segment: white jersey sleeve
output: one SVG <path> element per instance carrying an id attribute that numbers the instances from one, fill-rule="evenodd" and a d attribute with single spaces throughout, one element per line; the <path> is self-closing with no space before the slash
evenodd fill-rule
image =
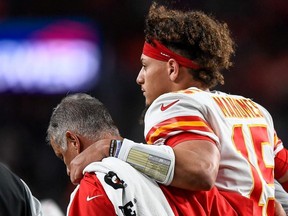
<path id="1" fill-rule="evenodd" d="M 208 138 L 212 140 L 219 145 L 219 138 L 215 134 L 213 130 L 210 125 L 205 118 L 206 111 L 202 109 L 202 104 L 189 95 L 185 93 L 170 93 L 161 96 L 156 100 L 152 104 L 148 110 L 145 116 L 145 129 L 144 133 L 146 140 L 148 144 L 157 143 L 176 135 L 185 132 L 189 132 L 201 135 Z"/>

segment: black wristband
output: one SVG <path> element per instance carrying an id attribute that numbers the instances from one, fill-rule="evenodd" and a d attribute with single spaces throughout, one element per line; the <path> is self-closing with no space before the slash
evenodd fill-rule
<path id="1" fill-rule="evenodd" d="M 111 140 L 109 152 L 109 156 L 111 157 L 115 157 L 117 158 L 119 154 L 122 144 L 122 140 Z"/>
<path id="2" fill-rule="evenodd" d="M 117 140 L 111 140 L 110 145 L 109 151 L 109 155 L 110 157 L 114 157 L 115 148 L 116 146 L 116 142 L 115 141 Z"/>

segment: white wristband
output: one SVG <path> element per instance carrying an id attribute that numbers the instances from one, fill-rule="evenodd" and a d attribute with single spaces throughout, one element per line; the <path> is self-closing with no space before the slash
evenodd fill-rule
<path id="1" fill-rule="evenodd" d="M 132 166 L 139 171 L 160 183 L 165 185 L 169 185 L 172 181 L 174 176 L 175 161 L 175 157 L 173 149 L 171 147 L 164 145 L 159 146 L 140 143 L 136 143 L 128 139 L 124 139 L 119 153 L 118 158 L 129 163 Z"/>

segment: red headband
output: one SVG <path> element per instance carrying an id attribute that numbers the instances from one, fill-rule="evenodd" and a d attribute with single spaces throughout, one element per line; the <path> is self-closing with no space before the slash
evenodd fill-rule
<path id="1" fill-rule="evenodd" d="M 157 40 L 153 40 L 153 44 L 154 42 L 155 46 L 153 46 L 145 41 L 143 49 L 143 54 L 151 58 L 153 58 L 162 61 L 167 61 L 171 58 L 173 58 L 181 65 L 190 68 L 194 69 L 198 69 L 201 67 L 200 66 L 191 60 L 175 53 L 163 45 L 158 41 Z"/>

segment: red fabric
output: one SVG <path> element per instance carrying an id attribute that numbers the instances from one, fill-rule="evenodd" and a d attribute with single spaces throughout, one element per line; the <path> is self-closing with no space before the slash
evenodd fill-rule
<path id="1" fill-rule="evenodd" d="M 282 177 L 287 171 L 288 173 L 288 150 L 284 148 L 282 150 L 278 152 L 274 159 L 275 163 L 274 174 L 275 172 L 275 178 L 278 179 Z"/>
<path id="2" fill-rule="evenodd" d="M 172 58 L 176 60 L 180 65 L 190 68 L 195 69 L 199 69 L 200 67 L 196 63 L 189 59 L 177 54 L 170 50 L 158 41 L 157 40 L 153 40 L 153 42 L 154 46 L 146 42 L 144 44 L 143 50 L 143 54 L 151 58 L 155 58 L 154 59 L 167 62 L 168 60 Z"/>
<path id="3" fill-rule="evenodd" d="M 167 137 L 170 133 L 175 132 L 183 131 L 183 132 L 196 130 L 204 132 L 212 133 L 214 134 L 213 130 L 212 129 L 206 121 L 200 117 L 196 116 L 177 116 L 179 117 L 175 117 L 169 118 L 155 125 L 150 129 L 145 138 L 147 143 L 149 144 L 153 144 L 154 142 L 160 138 Z"/>
<path id="4" fill-rule="evenodd" d="M 218 191 L 217 187 L 213 187 L 210 191 L 203 191 L 195 192 L 181 189 L 169 186 L 160 185 L 160 186 L 168 201 L 175 215 L 176 216 L 182 216 L 186 215 L 193 216 L 232 216 L 236 215 L 241 216 L 248 216 L 253 215 L 253 201 L 234 192 L 224 192 Z"/>
<path id="5" fill-rule="evenodd" d="M 210 143 L 215 143 L 215 145 L 216 145 L 215 141 L 210 138 L 209 137 L 197 134 L 188 132 L 183 132 L 185 133 L 178 134 L 168 139 L 167 138 L 166 145 L 169 145 L 170 147 L 174 147 L 178 144 L 185 141 L 194 140 L 206 140 L 212 142 Z"/>
<path id="6" fill-rule="evenodd" d="M 97 216 L 115 216 L 116 214 L 113 206 L 111 202 L 105 192 L 100 182 L 94 173 L 90 174 L 91 173 L 86 173 L 80 183 L 79 191 L 77 191 L 69 209 L 69 216 Z"/>
<path id="7" fill-rule="evenodd" d="M 212 211 L 214 213 L 211 215 L 220 215 L 230 211 L 230 213 L 225 215 L 235 215 L 235 212 L 238 212 L 238 215 L 254 215 L 262 214 L 262 207 L 258 206 L 258 202 L 256 202 L 241 195 L 237 193 L 229 191 L 218 191 L 215 187 L 211 191 L 207 191 L 195 192 L 192 198 L 187 202 L 185 196 L 182 201 L 180 198 L 173 198 L 173 196 L 169 194 L 170 190 L 166 191 L 168 199 L 173 211 L 177 211 L 177 214 L 185 209 L 185 211 L 191 212 L 191 215 L 210 215 Z M 206 140 L 216 144 L 213 140 L 208 137 L 188 132 L 184 133 L 178 134 L 170 138 L 166 142 L 166 144 L 173 147 L 182 142 L 190 140 Z M 270 200 L 268 205 L 267 212 L 267 216 L 274 216 L 274 200 Z M 181 197 L 186 192 L 184 192 L 179 195 Z M 191 206 L 195 206 L 195 208 L 191 210 Z M 288 182 L 286 186 L 288 190 Z M 184 204 L 179 204 L 179 202 Z M 190 194 L 192 193 L 188 191 Z M 176 189 L 172 190 L 175 191 Z"/>
<path id="8" fill-rule="evenodd" d="M 288 192 L 288 181 L 287 181 L 283 183 L 281 183 L 281 184 L 285 191 Z"/>

